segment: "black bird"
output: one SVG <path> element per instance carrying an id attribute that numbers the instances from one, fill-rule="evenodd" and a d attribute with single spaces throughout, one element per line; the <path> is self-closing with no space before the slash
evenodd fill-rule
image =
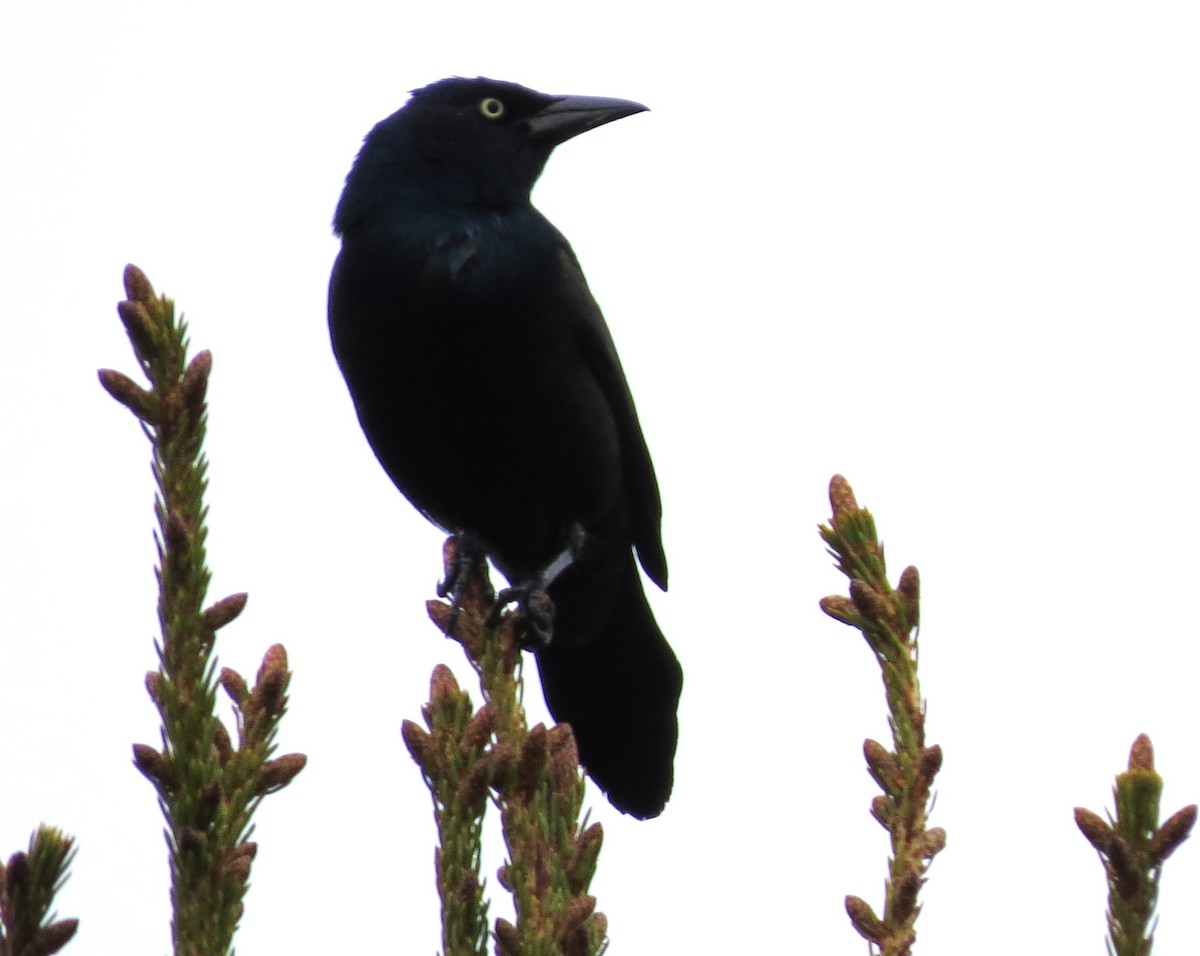
<path id="1" fill-rule="evenodd" d="M 530 193 L 554 147 L 584 131 L 646 109 L 641 104 L 617 99 L 547 95 L 507 82 L 452 77 L 415 91 L 408 103 L 369 132 L 349 174 L 333 221 L 343 245 L 332 272 L 328 306 L 333 349 L 374 453 L 399 489 L 435 524 L 478 542 L 509 582 L 528 594 L 544 585 L 554 604 L 553 634 L 535 650 L 545 698 L 556 720 L 572 724 L 584 767 L 617 808 L 642 819 L 660 814 L 671 792 L 682 669 L 651 614 L 634 557 L 657 586 L 667 588 L 667 567 L 661 539 L 661 503 L 654 469 L 609 331 L 568 242 L 531 204 Z"/>

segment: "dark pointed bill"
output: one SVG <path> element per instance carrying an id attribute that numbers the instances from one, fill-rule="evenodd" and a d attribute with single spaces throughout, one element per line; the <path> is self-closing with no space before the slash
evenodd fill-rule
<path id="1" fill-rule="evenodd" d="M 527 120 L 532 137 L 557 145 L 579 134 L 624 117 L 648 110 L 643 104 L 624 99 L 586 96 L 565 96 L 557 99 Z"/>

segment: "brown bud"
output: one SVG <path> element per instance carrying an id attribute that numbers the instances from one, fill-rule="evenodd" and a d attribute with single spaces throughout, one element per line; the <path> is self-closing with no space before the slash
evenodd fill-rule
<path id="1" fill-rule="evenodd" d="M 845 898 L 845 908 L 855 930 L 867 941 L 876 945 L 881 945 L 885 932 L 885 928 L 868 903 L 857 896 L 849 895 Z"/>
<path id="2" fill-rule="evenodd" d="M 1155 863 L 1160 864 L 1168 858 L 1189 836 L 1197 818 L 1197 805 L 1189 805 L 1169 817 L 1158 829 L 1151 838 L 1148 849 L 1150 856 Z"/>
<path id="3" fill-rule="evenodd" d="M 124 268 L 123 281 L 126 294 L 129 300 L 136 302 L 146 302 L 153 301 L 155 297 L 154 289 L 145 274 L 136 265 L 129 264 Z"/>
<path id="4" fill-rule="evenodd" d="M 946 830 L 940 827 L 934 827 L 926 831 L 922 839 L 921 851 L 923 859 L 930 860 L 945 848 L 947 840 Z"/>
<path id="5" fill-rule="evenodd" d="M 455 895 L 461 902 L 466 903 L 479 897 L 482 888 L 474 872 L 467 870 L 462 873 L 458 885 L 454 891 Z"/>
<path id="6" fill-rule="evenodd" d="M 494 931 L 497 944 L 497 949 L 499 956 L 522 956 L 523 952 L 520 935 L 513 924 L 502 918 L 497 918 Z"/>
<path id="7" fill-rule="evenodd" d="M 195 820 L 200 829 L 207 830 L 215 820 L 222 798 L 222 789 L 219 780 L 210 780 L 201 790 L 196 810 Z"/>
<path id="8" fill-rule="evenodd" d="M 403 739 L 413 759 L 426 775 L 432 778 L 436 777 L 435 770 L 437 766 L 437 752 L 433 737 L 413 721 L 404 719 L 401 730 Z"/>
<path id="9" fill-rule="evenodd" d="M 229 733 L 223 722 L 217 720 L 214 727 L 214 733 L 213 744 L 219 763 L 223 768 L 232 756 L 234 751 Z"/>
<path id="10" fill-rule="evenodd" d="M 430 704 L 435 707 L 442 706 L 461 695 L 461 690 L 450 668 L 443 664 L 438 664 L 431 675 Z"/>
<path id="11" fill-rule="evenodd" d="M 185 550 L 189 540 L 189 528 L 187 520 L 177 512 L 171 510 L 166 514 L 163 526 L 164 541 L 168 550 L 177 552 Z"/>
<path id="12" fill-rule="evenodd" d="M 135 767 L 165 795 L 173 793 L 177 790 L 179 782 L 171 761 L 163 754 L 151 746 L 143 744 L 134 744 L 132 748 Z"/>
<path id="13" fill-rule="evenodd" d="M 549 730 L 548 736 L 551 776 L 556 788 L 561 790 L 573 787 L 576 783 L 579 770 L 579 760 L 577 746 L 570 724 L 557 724 Z"/>
<path id="14" fill-rule="evenodd" d="M 252 862 L 252 858 L 243 856 L 234 856 L 226 862 L 224 869 L 225 874 L 243 887 L 248 882 L 250 875 Z"/>
<path id="15" fill-rule="evenodd" d="M 291 753 L 269 761 L 264 767 L 260 782 L 259 793 L 264 794 L 277 792 L 287 786 L 306 766 L 307 758 L 305 754 Z"/>
<path id="16" fill-rule="evenodd" d="M 241 614 L 245 607 L 248 599 L 247 592 L 240 592 L 226 597 L 216 602 L 203 612 L 204 626 L 214 631 L 218 630 L 234 620 Z"/>
<path id="17" fill-rule="evenodd" d="M 603 841 L 603 832 L 601 824 L 597 822 L 586 828 L 577 838 L 571 851 L 571 855 L 566 867 L 570 888 L 573 893 L 580 893 L 588 887 L 594 875 Z"/>
<path id="18" fill-rule="evenodd" d="M 202 408 L 212 364 L 212 356 L 210 351 L 203 350 L 196 354 L 187 367 L 181 380 L 180 387 L 182 398 L 185 405 L 195 417 Z"/>
<path id="19" fill-rule="evenodd" d="M 78 919 L 64 919 L 50 924 L 38 930 L 31 943 L 27 944 L 21 951 L 26 956 L 50 956 L 64 947 L 74 936 L 78 927 Z"/>
<path id="20" fill-rule="evenodd" d="M 843 623 L 853 626 L 857 626 L 862 622 L 862 617 L 852 600 L 842 595 L 831 595 L 821 599 L 819 603 L 821 610 L 829 616 Z"/>
<path id="21" fill-rule="evenodd" d="M 6 895 L 10 900 L 22 894 L 29 882 L 29 867 L 27 854 L 22 851 L 17 851 L 10 856 L 6 869 L 5 878 Z"/>
<path id="22" fill-rule="evenodd" d="M 852 512 L 859 510 L 852 488 L 846 479 L 839 474 L 832 477 L 829 487 L 829 499 L 831 504 L 834 521 Z"/>
<path id="23" fill-rule="evenodd" d="M 531 800 L 536 792 L 547 761 L 548 739 L 547 729 L 544 724 L 538 722 L 530 731 L 523 745 L 520 760 L 520 786 L 526 800 Z"/>
<path id="24" fill-rule="evenodd" d="M 864 739 L 863 750 L 868 763 L 869 764 L 877 762 L 891 756 L 889 751 L 879 742 L 871 738 Z"/>
<path id="25" fill-rule="evenodd" d="M 479 808 L 487 798 L 487 789 L 491 779 L 493 768 L 491 762 L 485 759 L 480 759 L 473 763 L 459 786 L 459 794 L 462 806 L 466 807 L 469 811 L 473 808 Z"/>
<path id="26" fill-rule="evenodd" d="M 222 669 L 218 678 L 218 682 L 234 704 L 240 708 L 250 694 L 250 690 L 244 678 L 237 671 L 227 667 Z"/>
<path id="27" fill-rule="evenodd" d="M 512 892 L 513 887 L 509 879 L 509 866 L 503 865 L 497 869 L 497 880 L 502 888 L 507 892 Z"/>
<path id="28" fill-rule="evenodd" d="M 1137 895 L 1141 882 L 1141 877 L 1134 860 L 1132 852 L 1125 840 L 1119 835 L 1114 833 L 1110 839 L 1107 855 L 1109 866 L 1119 895 L 1127 901 Z"/>
<path id="29" fill-rule="evenodd" d="M 877 820 L 884 829 L 890 830 L 891 817 L 893 812 L 891 799 L 884 795 L 878 795 L 872 799 L 870 811 L 872 816 Z"/>
<path id="30" fill-rule="evenodd" d="M 204 841 L 202 834 L 193 828 L 185 826 L 179 828 L 176 840 L 176 845 L 180 853 L 187 855 L 199 853 L 203 849 Z"/>
<path id="31" fill-rule="evenodd" d="M 894 884 L 893 906 L 889 915 L 894 922 L 904 923 L 909 921 L 915 913 L 919 891 L 924 881 L 917 873 L 909 872 L 901 877 L 898 884 Z"/>
<path id="32" fill-rule="evenodd" d="M 876 741 L 868 738 L 864 743 L 864 754 L 869 772 L 886 794 L 891 795 L 903 788 L 904 780 L 895 756 Z"/>
<path id="33" fill-rule="evenodd" d="M 1144 732 L 1136 738 L 1131 748 L 1128 765 L 1129 771 L 1141 770 L 1154 771 L 1154 760 L 1153 747 L 1150 739 Z"/>
<path id="34" fill-rule="evenodd" d="M 853 578 L 850 583 L 850 596 L 854 605 L 861 614 L 870 620 L 881 622 L 889 621 L 894 615 L 894 611 L 889 600 L 881 595 L 865 582 Z"/>
<path id="35" fill-rule="evenodd" d="M 501 793 L 505 793 L 518 768 L 514 747 L 509 742 L 504 741 L 497 744 L 484 753 L 484 759 L 489 765 L 491 771 L 490 776 L 490 785 Z"/>
<path id="36" fill-rule="evenodd" d="M 497 712 L 494 704 L 488 700 L 473 716 L 464 730 L 459 745 L 464 756 L 470 752 L 484 747 L 495 729 Z"/>
<path id="37" fill-rule="evenodd" d="M 158 415 L 158 401 L 154 393 L 141 387 L 127 376 L 117 371 L 109 369 L 101 369 L 98 373 L 100 382 L 109 395 L 132 412 L 141 420 L 153 424 L 157 423 Z"/>
<path id="38" fill-rule="evenodd" d="M 566 723 L 559 723 L 549 728 L 547 738 L 549 751 L 553 755 L 559 755 L 565 760 L 569 760 L 573 766 L 578 766 L 577 746 L 573 731 L 570 725 Z"/>
<path id="39" fill-rule="evenodd" d="M 932 783 L 943 763 L 943 754 L 940 745 L 935 744 L 922 750 L 919 760 L 918 768 L 921 776 L 927 785 Z"/>
<path id="40" fill-rule="evenodd" d="M 117 308 L 118 313 L 135 353 L 140 361 L 149 362 L 157 352 L 156 328 L 146 304 L 136 301 L 126 300 L 118 303 Z"/>
<path id="41" fill-rule="evenodd" d="M 287 673 L 288 664 L 286 650 L 283 645 L 278 643 L 270 646 L 265 653 L 262 663 L 256 677 L 256 684 L 261 685 L 265 679 L 278 679 Z"/>
<path id="42" fill-rule="evenodd" d="M 258 845 L 253 841 L 243 841 L 234 848 L 234 855 L 247 857 L 252 859 L 256 858 Z"/>
<path id="43" fill-rule="evenodd" d="M 152 700 L 157 706 L 161 707 L 163 702 L 162 693 L 165 679 L 161 673 L 157 671 L 150 671 L 146 673 L 145 682 L 145 686 L 148 693 Z"/>
<path id="44" fill-rule="evenodd" d="M 286 651 L 282 644 L 274 644 L 267 649 L 256 678 L 254 693 L 256 706 L 264 713 L 275 717 L 281 715 L 285 702 L 285 693 L 289 678 Z"/>
<path id="45" fill-rule="evenodd" d="M 559 915 L 557 922 L 555 936 L 560 943 L 571 933 L 580 928 L 595 910 L 596 900 L 594 896 L 588 895 L 574 897 Z"/>
<path id="46" fill-rule="evenodd" d="M 1074 811 L 1076 824 L 1085 837 L 1097 851 L 1106 855 L 1114 833 L 1108 823 L 1092 811 L 1082 807 L 1076 807 Z"/>
<path id="47" fill-rule="evenodd" d="M 920 582 L 918 569 L 913 566 L 908 566 L 903 570 L 898 583 L 897 590 L 903 602 L 908 627 L 915 627 L 919 625 Z"/>
<path id="48" fill-rule="evenodd" d="M 453 610 L 450 604 L 437 600 L 428 600 L 426 604 L 427 615 L 443 633 L 449 635 L 454 627 L 454 619 Z"/>

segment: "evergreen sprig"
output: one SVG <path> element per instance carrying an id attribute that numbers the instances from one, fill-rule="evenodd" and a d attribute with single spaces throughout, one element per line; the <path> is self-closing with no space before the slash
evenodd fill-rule
<path id="1" fill-rule="evenodd" d="M 55 897 L 67 879 L 75 853 L 73 838 L 54 828 L 42 825 L 31 835 L 28 850 L 12 853 L 6 865 L 0 862 L 0 956 L 51 956 L 68 943 L 76 933 L 79 922 L 75 919 L 58 920 L 51 909 Z"/>
<path id="2" fill-rule="evenodd" d="M 474 712 L 469 697 L 443 665 L 433 671 L 430 700 L 422 710 L 428 732 L 409 720 L 403 726 L 404 741 L 422 771 L 433 798 L 439 841 L 435 857 L 443 921 L 443 945 L 446 956 L 487 953 L 487 903 L 483 896 L 479 836 L 489 796 L 500 811 L 508 858 L 497 874 L 499 882 L 514 897 L 516 924 L 498 917 L 492 930 L 500 956 L 595 956 L 606 947 L 607 920 L 588 891 L 597 863 L 603 836 L 601 825 L 580 821 L 585 785 L 573 736 L 567 725 L 528 727 L 522 705 L 521 654 L 517 639 L 518 614 L 508 611 L 494 627 L 489 620 L 495 599 L 482 562 L 476 562 L 455 589 L 453 604 L 428 601 L 428 613 L 441 630 L 461 644 L 480 679 L 484 704 Z M 447 580 L 457 580 L 457 541 L 450 539 L 444 553 Z"/>
<path id="3" fill-rule="evenodd" d="M 230 951 L 257 846 L 250 839 L 253 813 L 264 795 L 282 789 L 304 768 L 305 756 L 295 753 L 272 759 L 279 722 L 286 709 L 289 674 L 284 646 L 277 644 L 267 650 L 252 689 L 235 670 L 217 671 L 213 648 L 217 631 L 241 614 L 248 596 L 236 593 L 204 609 L 210 574 L 206 564 L 206 461 L 203 450 L 207 411 L 205 397 L 212 364 L 211 353 L 202 351 L 189 361 L 187 327 L 168 298 L 156 295 L 147 277 L 132 265 L 124 275 L 127 298 L 117 308 L 140 366 L 150 383 L 148 390 L 117 371 L 101 370 L 99 379 L 109 394 L 135 414 L 151 443 L 156 499 L 160 640 L 155 642 L 160 667 L 146 675 L 146 687 L 162 718 L 162 749 L 139 743 L 133 746 L 134 765 L 155 786 L 166 822 L 172 884 L 173 936 L 176 956 L 224 956 Z M 218 684 L 232 700 L 237 722 L 237 744 L 215 712 Z"/>
<path id="4" fill-rule="evenodd" d="M 1127 770 L 1117 775 L 1114 790 L 1116 817 L 1106 821 L 1093 812 L 1081 807 L 1075 809 L 1076 822 L 1083 834 L 1097 851 L 1103 864 L 1109 888 L 1107 947 L 1113 956 L 1150 956 L 1153 944 L 1154 916 L 1163 863 L 1188 837 L 1196 821 L 1198 805 L 1189 805 L 1173 814 L 1159 826 L 1159 818 L 1163 779 L 1155 770 L 1153 747 L 1149 737 L 1143 734 L 1136 738 L 1131 748 Z"/>
<path id="5" fill-rule="evenodd" d="M 871 815 L 888 831 L 892 847 L 882 918 L 860 896 L 846 896 L 845 905 L 854 928 L 885 956 L 909 956 L 916 938 L 915 924 L 921 908 L 917 899 L 931 861 L 946 845 L 945 830 L 926 826 L 933 782 L 943 760 L 940 746 L 925 746 L 925 709 L 917 674 L 920 582 L 916 567 L 904 569 L 894 589 L 887 578 L 884 554 L 871 512 L 859 507 L 849 483 L 840 474 L 832 479 L 829 492 L 833 513 L 830 523 L 819 530 L 840 570 L 850 579 L 849 596 L 829 596 L 820 601 L 824 613 L 859 630 L 880 663 L 894 742 L 892 750 L 869 738 L 863 747 L 869 773 L 884 792 L 871 803 Z"/>

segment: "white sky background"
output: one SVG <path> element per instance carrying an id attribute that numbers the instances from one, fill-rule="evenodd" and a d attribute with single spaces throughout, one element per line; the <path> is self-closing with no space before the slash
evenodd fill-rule
<path id="1" fill-rule="evenodd" d="M 155 635 L 148 447 L 131 416 L 100 391 L 94 369 L 136 367 L 115 310 L 124 263 L 137 262 L 191 319 L 194 345 L 214 350 L 210 428 L 212 597 L 248 589 L 249 609 L 217 642 L 220 661 L 251 676 L 269 643 L 285 642 L 296 675 L 281 750 L 308 753 L 309 769 L 259 811 L 257 860 L 238 952 L 432 952 L 439 947 L 429 798 L 398 734 L 402 718 L 417 718 L 434 664 L 462 657 L 425 619 L 443 540 L 391 486 L 363 440 L 328 345 L 324 311 L 334 203 L 363 134 L 418 86 L 450 74 L 489 75 L 548 91 L 634 97 L 653 110 L 575 139 L 554 155 L 534 201 L 571 238 L 620 348 L 662 484 L 672 589 L 651 599 L 686 672 L 675 794 L 661 820 L 638 824 L 590 795 L 607 837 L 595 888 L 617 952 L 864 952 L 841 907 L 848 892 L 880 905 L 887 841 L 866 810 L 876 789 L 863 768 L 862 738 L 888 739 L 878 670 L 858 635 L 819 613 L 817 599 L 845 589 L 816 534 L 830 474 L 843 472 L 878 519 L 895 575 L 914 562 L 923 578 L 922 673 L 930 738 L 946 751 L 934 821 L 950 835 L 923 897 L 919 953 L 1104 952 L 1101 867 L 1071 821 L 1075 804 L 1102 811 L 1136 733 L 1150 733 L 1167 780 L 1164 811 L 1200 800 L 1198 724 L 1196 324 L 1200 303 L 1200 11 L 1190 3 L 744 3 L 724 8 L 640 3 L 178 4 L 6 1 L 0 18 L 0 852 L 16 850 L 43 818 L 78 836 L 80 855 L 59 911 L 83 919 L 75 952 L 168 951 L 167 863 L 152 789 L 130 766 L 130 743 L 158 741 L 156 716 L 142 686 Z M 1192 950 L 1200 845 L 1187 845 L 1167 864 L 1158 941 L 1162 954 Z"/>

